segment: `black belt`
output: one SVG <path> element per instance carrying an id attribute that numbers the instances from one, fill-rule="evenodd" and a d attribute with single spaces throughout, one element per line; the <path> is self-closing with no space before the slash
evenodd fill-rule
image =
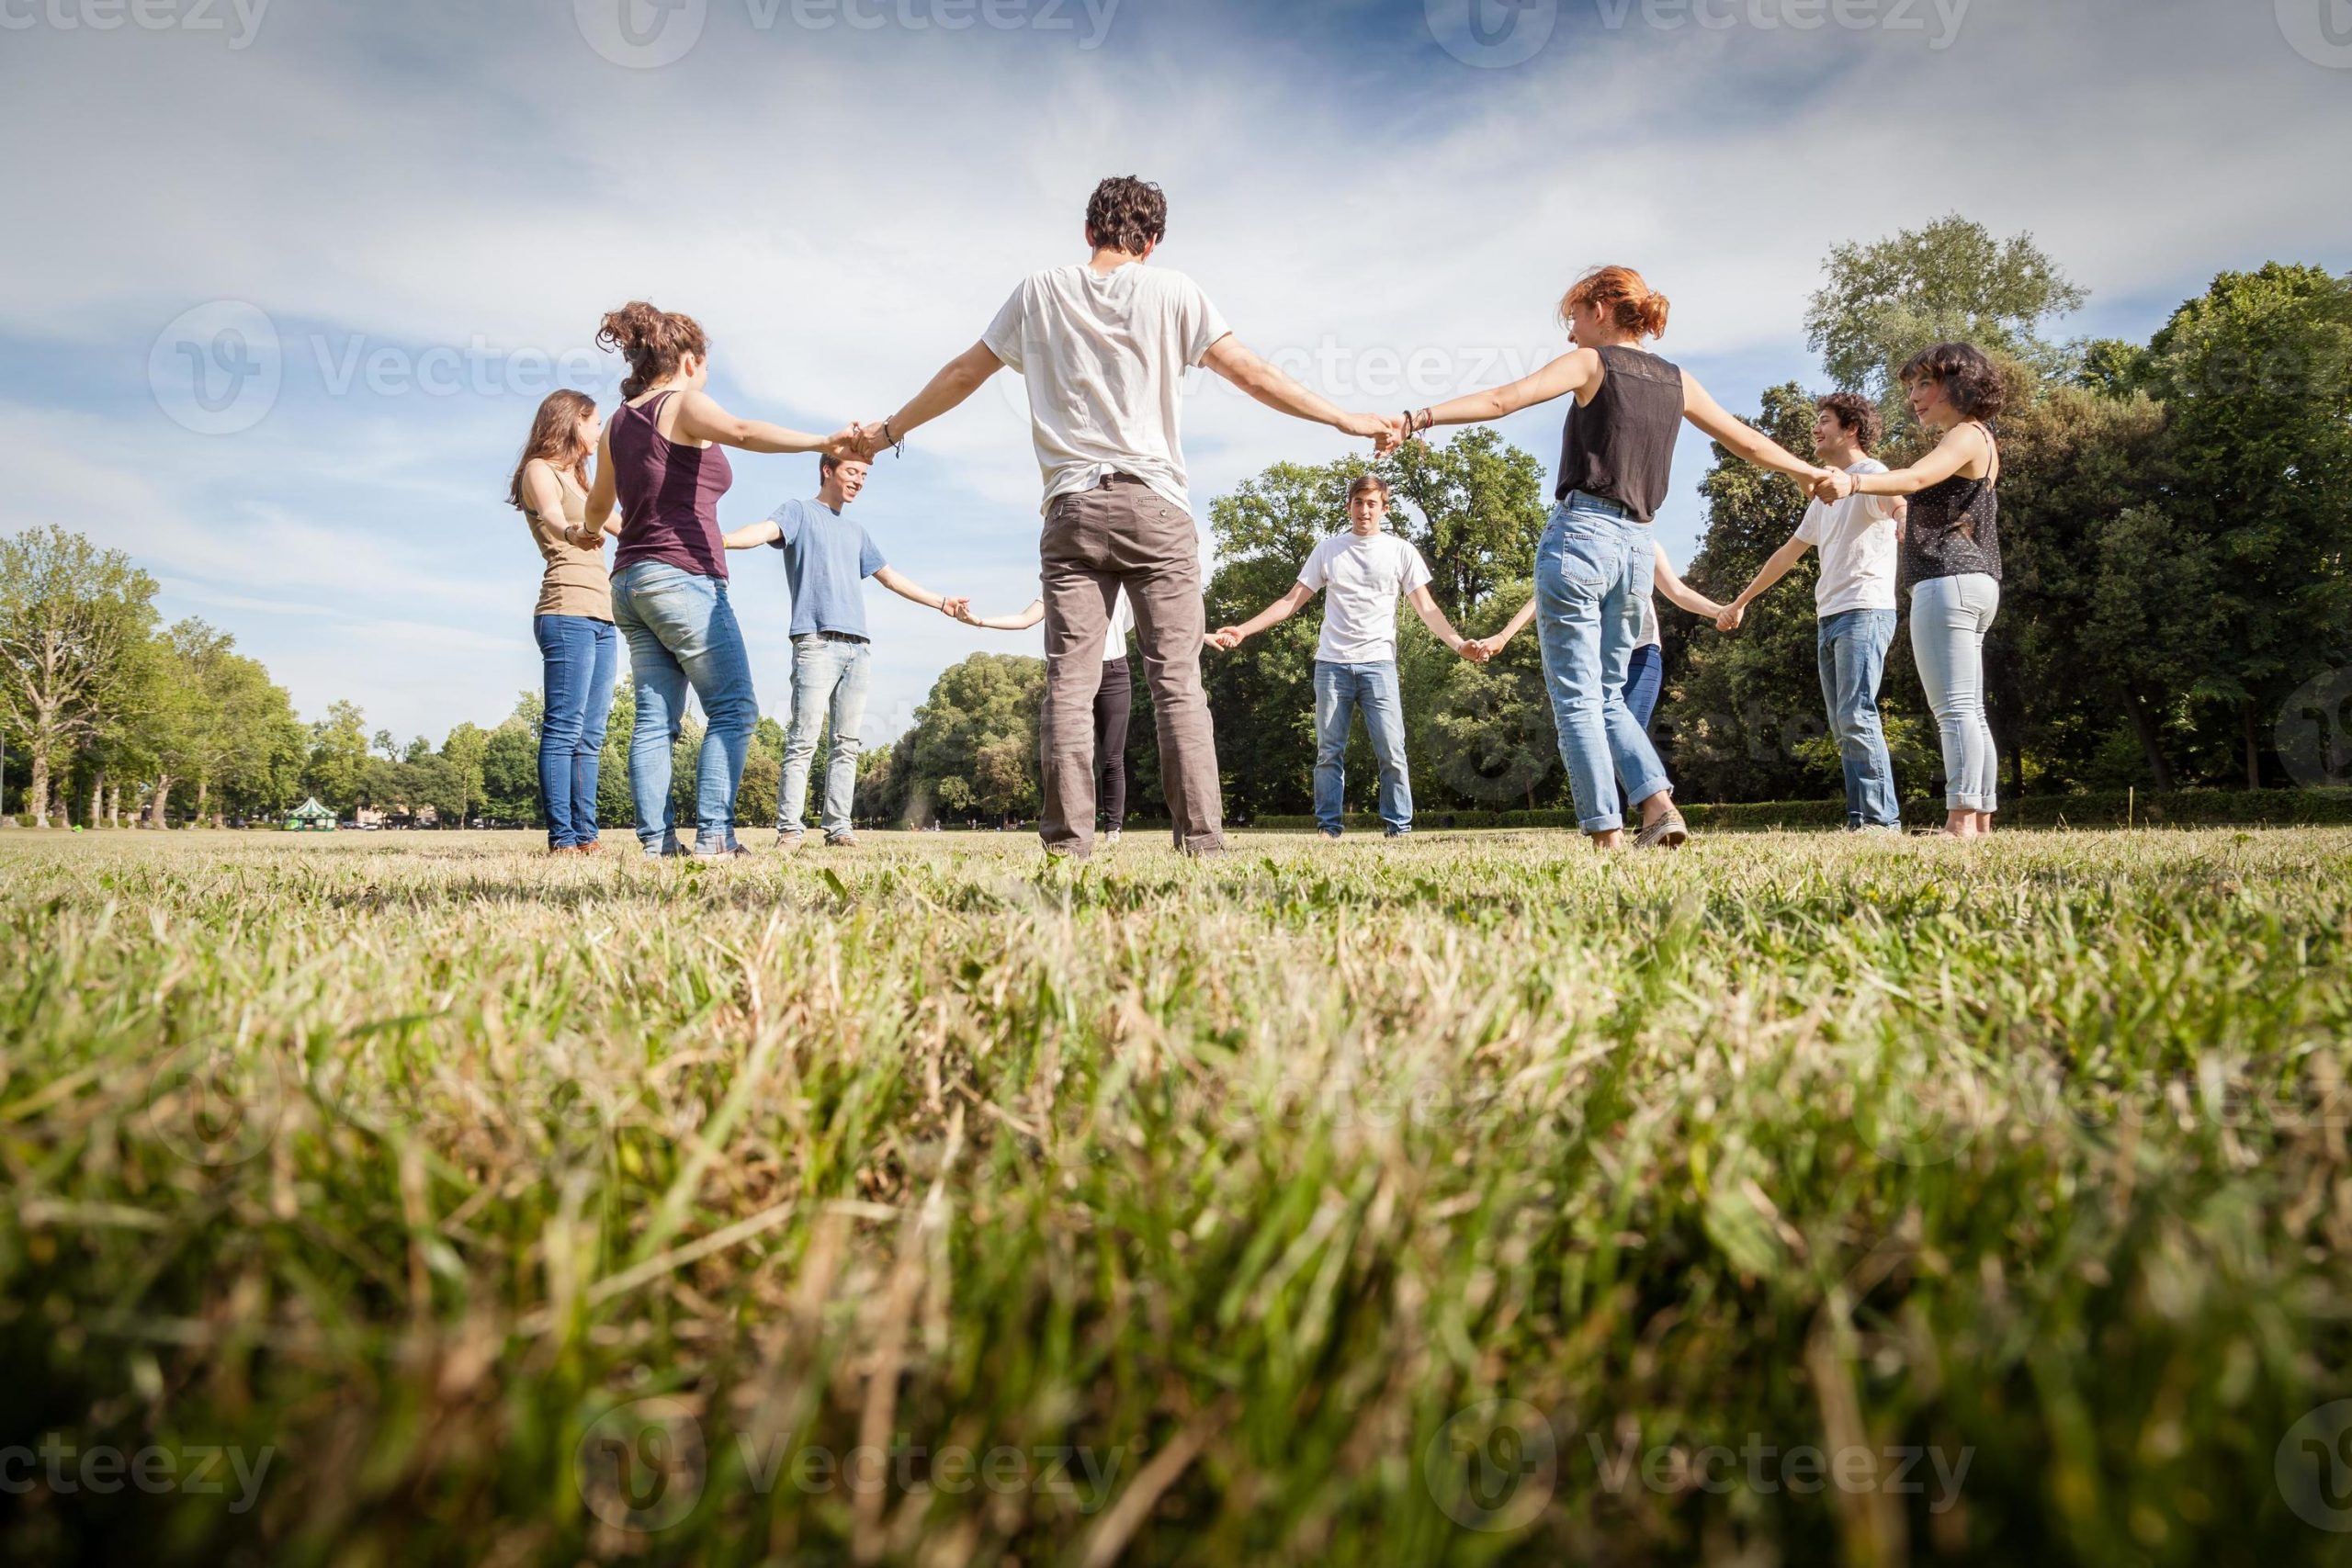
<path id="1" fill-rule="evenodd" d="M 859 645 L 868 644 L 870 639 L 864 636 L 820 629 L 817 635 L 825 640 Z"/>
<path id="2" fill-rule="evenodd" d="M 1631 519 L 1634 516 L 1630 506 L 1611 498 L 1603 497 L 1579 491 L 1572 491 L 1561 500 L 1561 505 L 1573 506 L 1580 502 L 1590 507 L 1611 513 L 1623 518 Z"/>

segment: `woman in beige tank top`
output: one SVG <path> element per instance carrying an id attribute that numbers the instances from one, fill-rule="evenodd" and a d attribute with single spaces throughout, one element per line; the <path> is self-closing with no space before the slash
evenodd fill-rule
<path id="1" fill-rule="evenodd" d="M 593 399 L 567 389 L 549 395 L 539 410 L 511 487 L 510 501 L 525 516 L 545 564 L 534 625 L 543 660 L 544 697 L 539 755 L 540 792 L 551 853 L 593 853 L 599 849 L 596 807 L 600 761 L 617 673 L 618 648 L 602 535 L 585 527 L 590 457 L 601 437 L 603 423 Z"/>

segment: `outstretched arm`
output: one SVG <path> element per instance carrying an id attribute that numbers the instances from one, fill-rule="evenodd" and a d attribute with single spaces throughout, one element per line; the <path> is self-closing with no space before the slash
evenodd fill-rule
<path id="1" fill-rule="evenodd" d="M 1295 615 L 1317 592 L 1300 581 L 1249 621 L 1237 626 L 1221 628 L 1209 638 L 1210 643 L 1221 649 L 1229 650 L 1250 637 L 1254 636 Z"/>
<path id="2" fill-rule="evenodd" d="M 755 453 L 785 454 L 836 451 L 840 442 L 838 436 L 822 436 L 795 431 L 765 422 L 748 419 L 730 413 L 705 392 L 689 390 L 680 395 L 675 427 L 679 439 L 688 442 L 709 442 Z"/>
<path id="3" fill-rule="evenodd" d="M 1228 333 L 1213 344 L 1202 363 L 1261 404 L 1306 421 L 1329 425 L 1351 435 L 1374 439 L 1391 428 L 1391 422 L 1378 415 L 1348 413 L 1296 381 L 1242 344 L 1236 335 Z"/>
<path id="4" fill-rule="evenodd" d="M 1724 606 L 1715 613 L 1718 628 L 1726 632 L 1736 630 L 1744 619 L 1745 610 L 1792 570 L 1810 547 L 1803 538 L 1792 536 L 1762 566 L 1749 583 L 1728 606 Z"/>
<path id="5" fill-rule="evenodd" d="M 1691 588 L 1675 570 L 1662 545 L 1653 544 L 1655 556 L 1654 588 L 1683 610 L 1712 619 L 1724 615 L 1726 607 Z"/>
<path id="6" fill-rule="evenodd" d="M 1432 634 L 1452 651 L 1462 652 L 1466 642 L 1454 628 L 1427 586 L 1413 589 L 1407 598 Z"/>
<path id="7" fill-rule="evenodd" d="M 612 523 L 616 499 L 609 428 L 600 439 L 598 459 L 584 514 L 586 531 L 596 536 L 601 543 L 601 536 Z"/>
<path id="8" fill-rule="evenodd" d="M 730 550 L 752 548 L 770 544 L 782 536 L 780 527 L 771 517 L 728 532 L 723 535 L 724 547 Z"/>
<path id="9" fill-rule="evenodd" d="M 972 615 L 968 612 L 958 617 L 965 624 L 978 627 L 1008 631 L 1026 630 L 1039 624 L 1044 615 L 1044 602 L 1041 598 L 1035 601 L 1023 612 L 1012 616 L 984 618 Z"/>
<path id="10" fill-rule="evenodd" d="M 862 455 L 868 457 L 887 445 L 904 439 L 909 433 L 961 405 L 1003 366 L 984 342 L 978 342 L 943 367 L 915 397 L 877 424 L 857 426 L 864 449 Z"/>
<path id="11" fill-rule="evenodd" d="M 969 598 L 952 598 L 936 593 L 919 586 L 887 566 L 875 570 L 874 578 L 880 585 L 912 602 L 960 619 L 968 609 Z"/>
<path id="12" fill-rule="evenodd" d="M 1429 409 L 1419 429 L 1437 425 L 1493 422 L 1525 408 L 1579 391 L 1590 382 L 1600 363 L 1598 354 L 1590 349 L 1577 349 L 1557 358 L 1537 371 L 1504 386 L 1451 400 Z"/>
<path id="13" fill-rule="evenodd" d="M 1975 424 L 1962 424 L 1949 431 L 1934 450 L 1911 467 L 1884 473 L 1854 476 L 1858 492 L 1874 496 L 1906 496 L 1953 477 L 1972 462 L 1991 457 L 1989 437 Z"/>
<path id="14" fill-rule="evenodd" d="M 1830 475 L 1830 471 L 1797 457 L 1776 442 L 1725 412 L 1687 371 L 1683 378 L 1685 392 L 1685 414 L 1689 422 L 1745 461 L 1799 479 L 1810 488 Z M 1839 490 L 1839 496 L 1849 492 L 1849 485 Z M 1850 476 L 1838 475 L 1835 478 L 1849 480 Z"/>

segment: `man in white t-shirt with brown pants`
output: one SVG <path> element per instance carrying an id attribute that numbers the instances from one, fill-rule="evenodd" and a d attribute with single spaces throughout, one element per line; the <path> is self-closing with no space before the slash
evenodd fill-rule
<path id="1" fill-rule="evenodd" d="M 1412 543 L 1384 529 L 1391 500 L 1387 484 L 1374 474 L 1354 479 L 1348 495 L 1349 530 L 1324 540 L 1311 553 L 1292 590 L 1246 623 L 1223 628 L 1210 640 L 1224 650 L 1295 615 L 1318 591 L 1327 594 L 1315 673 L 1317 755 L 1315 772 L 1315 804 L 1319 831 L 1329 840 L 1341 836 L 1344 798 L 1344 755 L 1354 716 L 1360 710 L 1379 773 L 1379 810 L 1387 838 L 1410 833 L 1413 811 L 1397 667 L 1396 604 L 1401 595 L 1410 603 L 1434 635 L 1454 652 L 1464 645 L 1430 591 L 1430 570 Z"/>
<path id="2" fill-rule="evenodd" d="M 1822 558 L 1816 591 L 1818 670 L 1831 728 L 1839 745 L 1845 779 L 1849 831 L 1901 831 L 1900 807 L 1877 704 L 1886 655 L 1896 627 L 1896 556 L 1905 504 L 1899 498 L 1856 495 L 1834 503 L 1813 501 L 1793 536 L 1774 554 L 1717 621 L 1720 630 L 1736 631 L 1747 607 L 1792 569 L 1808 548 L 1819 548 Z M 1885 466 L 1869 456 L 1883 432 L 1878 408 L 1858 394 L 1838 393 L 1819 400 L 1814 434 L 1815 456 L 1825 466 L 1854 474 L 1887 472 Z"/>
<path id="3" fill-rule="evenodd" d="M 1084 231 L 1091 260 L 1032 274 L 1016 288 L 979 342 L 942 369 L 916 398 L 878 425 L 859 427 L 869 452 L 890 445 L 963 401 L 1002 366 L 1025 377 L 1035 444 L 1046 487 L 1041 549 L 1047 678 L 1041 741 L 1044 784 L 1041 837 L 1048 852 L 1082 859 L 1093 849 L 1096 802 L 1092 715 L 1112 604 L 1123 587 L 1133 608 L 1158 728 L 1163 787 L 1179 848 L 1196 856 L 1223 852 L 1221 791 L 1213 729 L 1199 671 L 1204 627 L 1198 530 L 1191 513 L 1181 440 L 1182 378 L 1187 367 L 1204 365 L 1263 404 L 1368 439 L 1390 428 L 1382 416 L 1345 413 L 1244 348 L 1199 287 L 1180 272 L 1144 265 L 1166 232 L 1166 203 L 1158 186 L 1124 175 L 1101 182 L 1089 203 Z"/>

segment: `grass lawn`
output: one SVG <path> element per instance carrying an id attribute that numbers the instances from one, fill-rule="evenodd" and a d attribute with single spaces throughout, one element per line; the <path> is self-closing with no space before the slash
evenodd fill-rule
<path id="1" fill-rule="evenodd" d="M 1347 840 L 1250 836 L 1212 865 L 1136 840 L 1081 869 L 1046 866 L 1028 835 L 869 836 L 860 849 L 731 865 L 541 858 L 524 834 L 0 834 L 0 1560 L 130 1562 L 1649 1562 L 2285 1564 L 2352 1552 L 2352 829 L 2007 834 L 1987 846 L 1806 835 L 1706 836 L 1682 855 L 1596 857 L 1556 831 Z"/>

